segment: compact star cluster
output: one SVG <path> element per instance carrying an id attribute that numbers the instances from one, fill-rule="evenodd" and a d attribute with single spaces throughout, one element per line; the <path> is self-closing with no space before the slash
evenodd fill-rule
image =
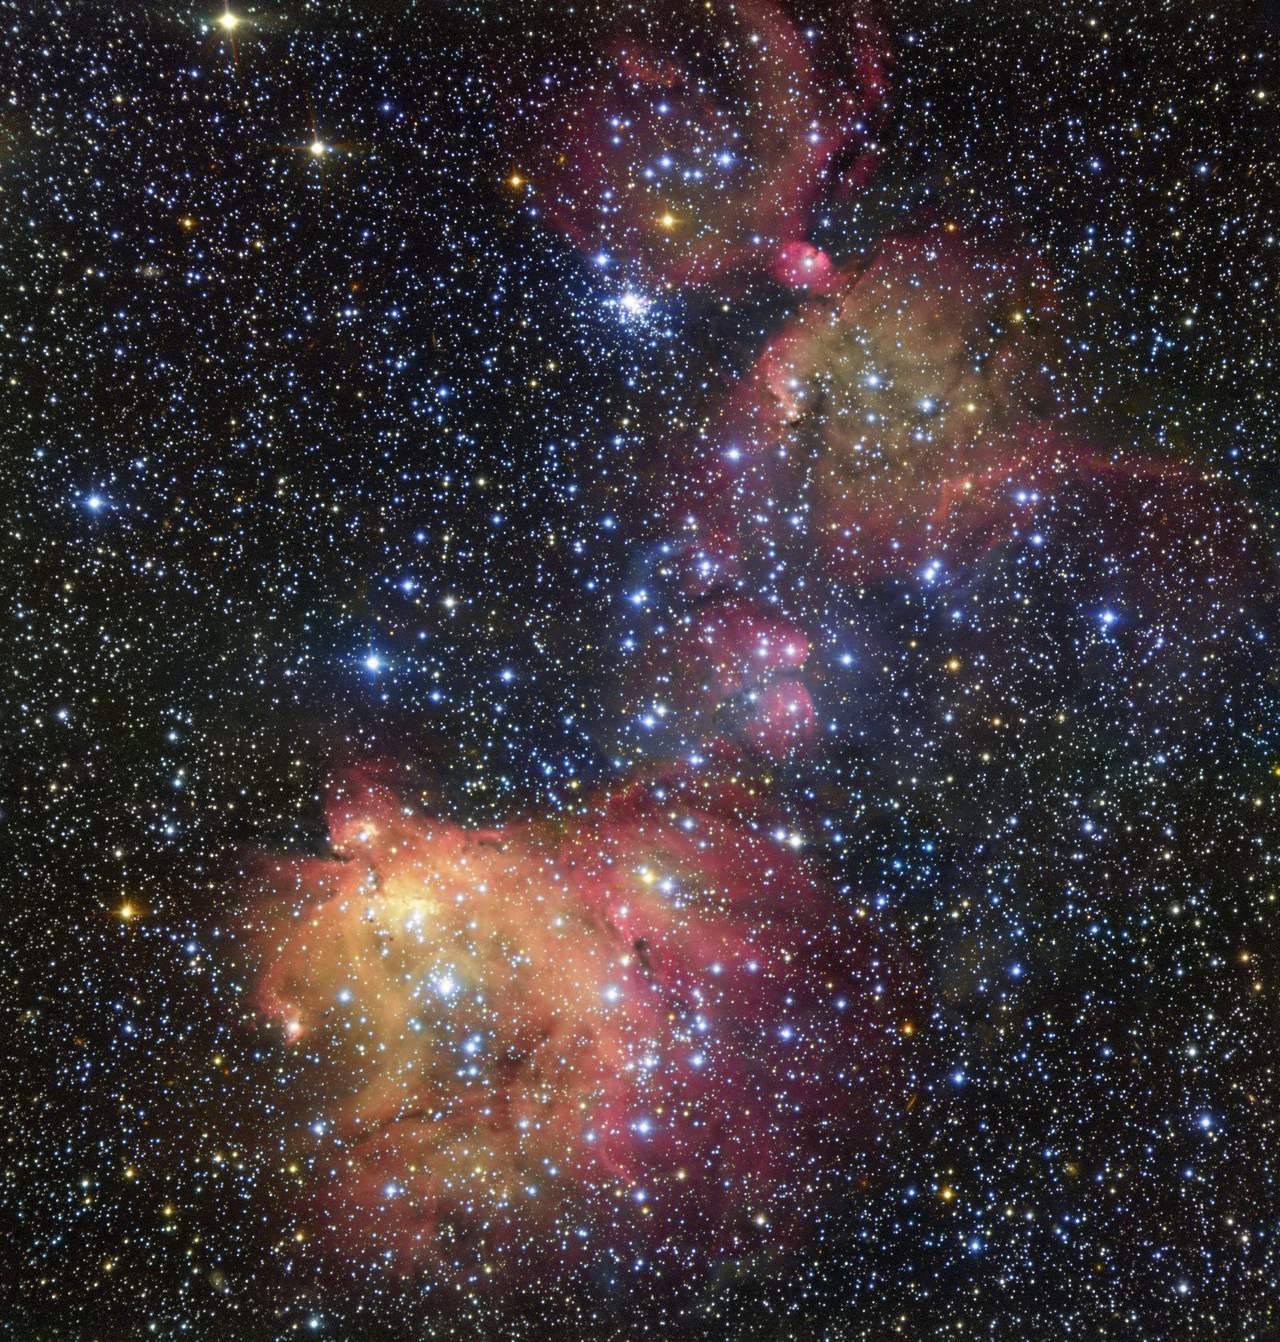
<path id="1" fill-rule="evenodd" d="M 8 628 L 3 957 L 12 1006 L 5 1065 L 8 1324 L 29 1339 L 581 1339 L 1270 1338 L 1280 1271 L 1276 994 L 1280 991 L 1280 566 L 1277 562 L 1280 12 L 1272 0 L 945 5 L 918 0 L 368 3 L 105 5 L 9 5 L 0 104 L 0 343 Z"/>

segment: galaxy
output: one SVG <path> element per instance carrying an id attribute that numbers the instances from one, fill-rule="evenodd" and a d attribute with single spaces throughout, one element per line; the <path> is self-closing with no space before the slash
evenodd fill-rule
<path id="1" fill-rule="evenodd" d="M 35 1342 L 147 1339 L 756 1339 L 771 1342 L 952 1338 L 1269 1339 L 1280 1331 L 1280 922 L 1280 555 L 1277 550 L 1280 10 L 1270 4 L 719 0 L 98 4 L 9 4 L 2 30 L 0 318 L 7 636 L 4 775 L 4 1327 Z"/>

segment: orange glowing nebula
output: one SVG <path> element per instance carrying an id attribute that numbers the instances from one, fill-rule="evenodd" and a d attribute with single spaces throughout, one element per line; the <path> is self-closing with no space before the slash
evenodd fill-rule
<path id="1" fill-rule="evenodd" d="M 822 549 L 862 576 L 901 568 L 931 543 L 930 525 L 949 509 L 956 491 L 972 491 L 994 472 L 1003 473 L 1024 442 L 1027 423 L 1050 409 L 1056 345 L 1054 288 L 1046 271 L 1032 260 L 1001 255 L 946 233 L 891 239 L 865 268 L 853 268 L 825 283 L 824 295 L 804 305 L 762 352 L 736 393 L 716 434 L 742 461 L 734 470 L 753 492 L 795 489 L 802 478 L 813 527 Z"/>
<path id="2" fill-rule="evenodd" d="M 356 780 L 337 791 L 329 814 L 334 857 L 272 865 L 276 895 L 263 914 L 258 1005 L 312 1064 L 308 1111 L 294 1116 L 297 1138 L 326 1174 L 306 1199 L 321 1234 L 347 1250 L 387 1256 L 402 1267 L 543 1261 L 545 1256 L 642 1249 L 686 1265 L 700 1254 L 745 1251 L 798 1229 L 803 1206 L 784 1191 L 824 1144 L 856 1155 L 869 1110 L 871 1086 L 898 1034 L 893 977 L 855 914 L 832 899 L 792 835 L 764 828 L 749 815 L 747 790 L 703 787 L 687 776 L 632 783 L 569 821 L 474 830 L 414 814 L 383 787 Z"/>

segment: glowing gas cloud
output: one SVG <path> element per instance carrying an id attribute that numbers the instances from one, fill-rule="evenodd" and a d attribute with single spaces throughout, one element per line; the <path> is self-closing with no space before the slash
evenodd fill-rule
<path id="1" fill-rule="evenodd" d="M 648 646 L 628 707 L 655 738 L 698 750 L 713 741 L 729 741 L 778 759 L 813 739 L 817 710 L 804 672 L 812 650 L 810 637 L 796 624 L 786 621 L 743 598 L 721 598 L 696 610 Z"/>
<path id="2" fill-rule="evenodd" d="M 1064 428 L 1054 388 L 1063 366 L 1059 294 L 1043 261 L 942 227 L 885 239 L 865 255 L 836 261 L 805 236 L 820 193 L 858 187 L 874 154 L 872 118 L 886 94 L 875 29 L 846 11 L 835 34 L 803 27 L 774 0 L 744 0 L 735 7 L 680 3 L 621 18 L 609 37 L 523 98 L 510 130 L 533 211 L 603 267 L 656 287 L 696 285 L 749 266 L 788 307 L 736 380 L 709 395 L 706 421 L 679 441 L 653 444 L 665 499 L 657 548 L 675 597 L 620 691 L 629 725 L 652 733 L 651 770 L 588 798 L 580 811 L 480 831 L 418 813 L 386 786 L 355 776 L 335 789 L 328 816 L 331 856 L 271 865 L 273 896 L 260 911 L 258 1007 L 307 1064 L 287 1133 L 310 1171 L 304 1211 L 328 1242 L 411 1269 L 532 1273 L 639 1254 L 676 1272 L 800 1240 L 813 1202 L 847 1193 L 911 1062 L 904 972 L 869 935 L 855 893 L 836 887 L 806 852 L 802 801 L 783 826 L 770 816 L 773 771 L 818 756 L 822 669 L 844 606 L 872 583 L 989 586 L 1014 613 L 1069 597 L 1070 655 L 1033 658 L 956 617 L 948 672 L 977 668 L 969 694 L 995 725 L 1014 709 L 1032 719 L 1072 707 L 1072 677 L 1101 681 L 1117 639 L 1137 655 L 1127 700 L 1183 718 L 1193 690 L 1212 695 L 1220 643 L 1252 619 L 1271 572 L 1255 522 L 1228 487 L 1166 459 L 1107 450 Z M 776 578 L 795 571 L 807 615 L 786 613 Z"/>
<path id="3" fill-rule="evenodd" d="M 1005 256 L 939 229 L 926 235 L 889 239 L 870 260 L 833 273 L 814 261 L 821 281 L 763 349 L 717 411 L 706 432 L 700 498 L 681 505 L 735 547 L 749 546 L 762 517 L 798 508 L 824 557 L 845 575 L 862 579 L 902 572 L 937 543 L 937 532 L 950 530 L 952 543 L 978 517 L 964 499 L 1021 459 L 1046 464 L 1039 449 L 1027 450 L 1036 419 L 1050 409 L 1056 361 L 1056 293 L 1046 270 L 1034 260 Z"/>
<path id="4" fill-rule="evenodd" d="M 554 1255 L 644 1251 L 678 1267 L 709 1255 L 750 1252 L 796 1235 L 807 1199 L 796 1196 L 822 1150 L 840 1152 L 853 1172 L 893 1049 L 903 1047 L 901 990 L 851 905 L 836 903 L 801 849 L 799 837 L 763 824 L 749 791 L 718 769 L 714 786 L 677 773 L 634 782 L 560 824 L 520 823 L 482 832 L 415 814 L 384 787 L 356 779 L 336 791 L 329 816 L 333 857 L 272 865 L 276 895 L 263 914 L 259 1007 L 312 1065 L 307 1091 L 316 1108 L 294 1116 L 297 1139 L 326 1173 L 307 1201 L 331 1241 L 389 1257 L 402 1267 L 532 1264 Z"/>
<path id="5" fill-rule="evenodd" d="M 867 16 L 843 6 L 828 26 L 801 26 L 787 5 L 764 0 L 715 7 L 679 0 L 650 11 L 619 11 L 619 22 L 610 36 L 567 74 L 548 78 L 521 99 L 509 133 L 541 218 L 565 232 L 584 253 L 648 285 L 698 283 L 745 266 L 769 268 L 785 283 L 804 284 L 824 270 L 815 251 L 802 241 L 810 208 L 824 185 L 850 191 L 867 178 L 874 155 L 874 121 L 886 95 L 880 33 Z"/>

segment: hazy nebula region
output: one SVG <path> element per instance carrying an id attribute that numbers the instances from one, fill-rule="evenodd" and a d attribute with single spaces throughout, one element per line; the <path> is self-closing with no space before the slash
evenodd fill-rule
<path id="1" fill-rule="evenodd" d="M 337 787 L 328 813 L 333 856 L 265 867 L 276 894 L 261 910 L 259 1008 L 312 1064 L 306 1087 L 315 1112 L 290 1116 L 331 1174 L 318 1191 L 324 1236 L 337 1247 L 388 1255 L 405 1271 L 489 1261 L 542 1269 L 599 1251 L 655 1254 L 670 1269 L 703 1265 L 719 1256 L 799 1243 L 810 1199 L 832 1196 L 820 1163 L 839 1156 L 853 1178 L 909 1020 L 907 976 L 786 832 L 766 825 L 761 804 L 726 761 L 707 779 L 672 769 L 600 795 L 579 817 L 475 831 L 415 813 L 381 783 L 356 777 Z"/>

